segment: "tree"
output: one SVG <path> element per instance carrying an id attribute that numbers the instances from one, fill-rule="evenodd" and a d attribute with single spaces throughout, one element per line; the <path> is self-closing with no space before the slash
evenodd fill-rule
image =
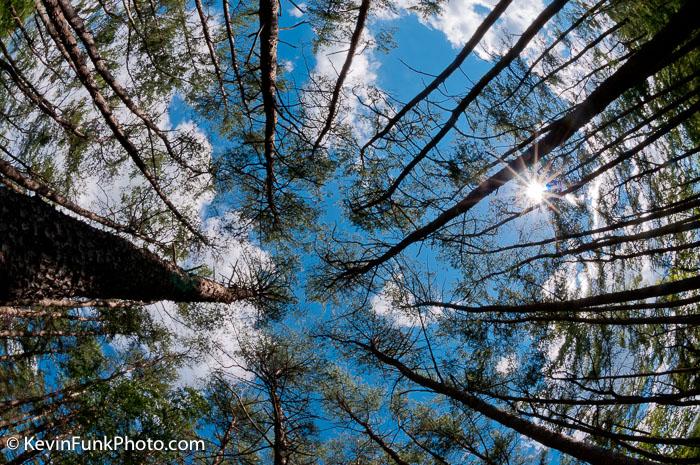
<path id="1" fill-rule="evenodd" d="M 574 38 L 578 26 L 596 17 L 603 3 L 574 10 L 559 36 L 505 73 L 500 73 L 524 48 L 531 36 L 524 34 L 464 96 L 432 134 L 409 140 L 410 128 L 392 128 L 428 95 L 420 94 L 376 132 L 365 147 L 378 167 L 368 171 L 349 207 L 358 223 L 374 233 L 367 239 L 338 237 L 337 246 L 328 248 L 325 260 L 337 279 L 319 278 L 319 292 L 341 285 L 358 305 L 349 321 L 338 321 L 329 336 L 355 360 L 394 370 L 396 383 L 426 390 L 481 414 L 492 422 L 478 426 L 481 431 L 512 430 L 580 460 L 598 464 L 610 461 L 692 463 L 698 452 L 691 411 L 697 383 L 695 376 L 684 377 L 697 346 L 697 291 L 695 254 L 683 252 L 695 248 L 694 167 L 686 176 L 671 165 L 698 153 L 691 137 L 697 110 L 695 70 L 677 67 L 695 53 L 697 24 L 691 20 L 685 33 L 675 23 L 691 5 L 683 2 L 662 9 L 664 20 L 645 36 L 625 43 L 617 61 L 591 52 L 624 24 L 612 24 L 606 33 L 581 31 L 583 42 L 560 60 L 550 55 L 555 45 Z M 364 308 L 366 292 L 378 292 L 396 317 L 374 316 Z M 448 263 L 461 277 L 451 290 L 440 290 L 440 267 Z M 666 278 L 643 286 L 643 269 L 659 269 Z M 559 5 L 553 1 L 531 26 L 536 32 Z M 437 145 L 450 130 L 459 134 L 455 150 Z M 418 255 L 428 268 L 404 257 L 418 246 L 432 250 Z M 596 205 L 590 208 L 579 192 L 594 189 Z M 567 95 L 576 84 L 584 89 L 583 97 Z M 462 113 L 474 101 L 479 101 L 480 112 Z M 574 431 L 588 439 L 585 443 L 570 439 Z M 582 274 L 588 289 L 571 282 Z M 677 45 L 664 33 L 679 32 Z M 582 67 L 580 73 L 564 74 L 573 65 Z M 354 354 L 358 347 L 371 356 L 367 359 Z M 635 192 L 635 181 L 650 188 Z M 462 116 L 469 122 L 460 129 L 456 125 Z M 428 181 L 442 175 L 444 184 Z M 591 54 L 593 65 L 582 65 Z"/>
<path id="2" fill-rule="evenodd" d="M 117 1 L 11 0 L 0 8 L 0 374 L 0 444 L 9 463 L 69 463 L 420 464 L 573 463 L 688 464 L 700 462 L 698 415 L 700 320 L 698 156 L 700 3 L 692 0 L 561 0 L 530 2 L 315 0 L 309 2 L 134 0 Z M 58 457 L 5 449 L 10 434 L 60 437 L 74 435 L 127 434 L 142 438 L 193 438 L 206 443 L 205 451 L 146 453 L 88 451 Z M 459 49 L 437 70 L 438 57 L 414 55 L 402 69 L 393 61 L 429 24 Z M 196 384 L 181 373 L 194 366 L 206 374 Z"/>
<path id="3" fill-rule="evenodd" d="M 267 334 L 242 341 L 240 359 L 242 363 L 237 373 L 230 370 L 217 373 L 210 382 L 207 398 L 210 405 L 207 424 L 216 425 L 215 440 L 211 454 L 214 463 L 224 463 L 235 460 L 244 463 L 271 463 L 275 465 L 314 464 L 319 451 L 317 441 L 311 382 L 319 366 L 318 360 L 304 343 L 298 343 Z"/>
<path id="4" fill-rule="evenodd" d="M 155 300 L 232 302 L 242 300 L 251 300 L 262 296 L 263 290 L 259 292 L 250 287 L 227 287 L 207 279 L 191 275 L 144 250 L 135 247 L 124 239 L 96 229 L 56 211 L 38 199 L 31 199 L 6 189 L 0 189 L 0 203 L 4 220 L 1 244 L 3 251 L 0 300 L 7 302 L 43 299 L 81 297 L 143 301 L 147 302 Z"/>

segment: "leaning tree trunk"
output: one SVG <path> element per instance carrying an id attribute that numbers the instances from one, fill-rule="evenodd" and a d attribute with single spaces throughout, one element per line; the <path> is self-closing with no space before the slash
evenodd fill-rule
<path id="1" fill-rule="evenodd" d="M 242 287 L 227 287 L 203 278 L 192 276 L 148 251 L 139 248 L 122 238 L 91 226 L 57 211 L 44 201 L 0 188 L 0 302 L 76 297 L 146 301 L 169 300 L 184 302 L 198 301 L 207 302 L 231 302 L 255 297 L 253 290 Z"/>

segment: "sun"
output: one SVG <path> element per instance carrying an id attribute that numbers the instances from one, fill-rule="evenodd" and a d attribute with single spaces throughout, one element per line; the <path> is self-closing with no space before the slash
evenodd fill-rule
<path id="1" fill-rule="evenodd" d="M 524 194 L 534 203 L 540 203 L 545 200 L 545 196 L 548 189 L 547 185 L 537 180 L 531 180 L 525 187 Z"/>

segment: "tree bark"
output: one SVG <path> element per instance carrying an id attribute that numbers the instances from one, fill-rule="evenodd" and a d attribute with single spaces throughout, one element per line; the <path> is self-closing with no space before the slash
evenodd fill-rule
<path id="1" fill-rule="evenodd" d="M 262 102 L 265 115 L 265 127 L 264 150 L 266 175 L 265 182 L 265 196 L 273 218 L 276 222 L 277 213 L 274 201 L 273 189 L 275 178 L 273 165 L 275 156 L 275 134 L 277 121 L 276 98 L 277 52 L 279 26 L 278 21 L 279 5 L 277 0 L 260 0 L 259 9 L 260 33 L 260 62 Z"/>
<path id="2" fill-rule="evenodd" d="M 8 179 L 20 186 L 37 194 L 87 219 L 103 225 L 116 231 L 132 235 L 144 241 L 162 247 L 166 245 L 139 231 L 131 225 L 123 225 L 109 218 L 97 214 L 78 205 L 54 190 L 46 184 L 30 177 L 25 176 L 16 169 L 8 162 L 0 159 L 0 173 L 4 178 L 0 177 L 0 183 L 7 185 L 6 179 Z"/>
<path id="3" fill-rule="evenodd" d="M 276 392 L 276 387 L 272 386 L 270 390 L 270 398 L 273 408 L 272 417 L 273 415 L 273 433 L 274 435 L 273 450 L 274 465 L 287 465 L 288 461 L 288 446 L 284 424 L 284 420 L 285 416 L 281 404 L 281 400 Z"/>
<path id="4" fill-rule="evenodd" d="M 32 300 L 76 297 L 148 301 L 169 300 L 185 302 L 195 301 L 228 303 L 254 297 L 253 290 L 241 287 L 226 287 L 210 280 L 190 275 L 173 265 L 117 236 L 97 229 L 57 211 L 42 201 L 0 187 L 0 303 L 24 299 Z"/>
<path id="5" fill-rule="evenodd" d="M 473 306 L 434 301 L 425 301 L 419 302 L 414 306 L 438 306 L 467 313 L 520 313 L 555 312 L 570 313 L 580 311 L 592 311 L 597 310 L 608 311 L 618 309 L 627 310 L 631 307 L 623 306 L 611 306 L 617 304 L 622 304 L 626 302 L 639 301 L 685 292 L 694 291 L 700 288 L 700 274 L 692 277 L 629 290 L 613 292 L 563 301 L 526 303 L 517 305 L 495 305 Z M 640 303 L 638 308 L 644 308 L 644 303 Z"/>

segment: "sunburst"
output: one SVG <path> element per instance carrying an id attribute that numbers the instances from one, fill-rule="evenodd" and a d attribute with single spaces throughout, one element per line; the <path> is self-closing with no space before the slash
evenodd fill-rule
<path id="1" fill-rule="evenodd" d="M 544 201 L 549 189 L 546 184 L 538 180 L 533 180 L 524 186 L 524 193 L 531 202 L 537 204 L 541 203 Z"/>

